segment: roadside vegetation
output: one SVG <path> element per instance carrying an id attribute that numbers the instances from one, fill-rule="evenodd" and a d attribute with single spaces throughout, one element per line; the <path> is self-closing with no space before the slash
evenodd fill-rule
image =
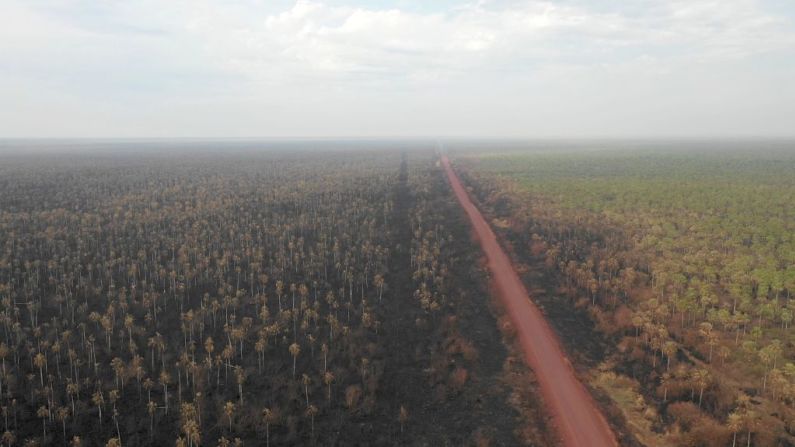
<path id="1" fill-rule="evenodd" d="M 512 246 L 518 262 L 543 271 L 557 289 L 559 298 L 588 315 L 591 324 L 608 346 L 607 357 L 590 366 L 590 386 L 609 395 L 622 411 L 638 440 L 652 445 L 763 446 L 795 444 L 795 332 L 792 328 L 795 300 L 795 153 L 784 148 L 715 150 L 514 151 L 487 154 L 468 151 L 455 153 L 452 160 L 505 241 Z"/>

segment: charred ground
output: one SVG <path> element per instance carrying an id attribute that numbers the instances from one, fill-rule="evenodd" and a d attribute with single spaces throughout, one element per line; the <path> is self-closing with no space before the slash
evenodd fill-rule
<path id="1" fill-rule="evenodd" d="M 533 398 L 533 376 L 511 352 L 510 332 L 492 306 L 476 246 L 430 151 L 380 152 L 358 150 L 327 153 L 244 152 L 221 155 L 203 152 L 195 155 L 13 157 L 0 168 L 0 292 L 2 379 L 1 395 L 6 443 L 109 445 L 262 445 L 545 445 L 544 414 Z"/>

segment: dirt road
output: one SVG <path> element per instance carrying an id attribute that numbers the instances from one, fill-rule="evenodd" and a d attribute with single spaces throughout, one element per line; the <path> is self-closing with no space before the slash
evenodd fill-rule
<path id="1" fill-rule="evenodd" d="M 526 360 L 537 376 L 544 399 L 549 408 L 563 444 L 568 447 L 580 446 L 597 447 L 618 445 L 614 435 L 606 420 L 585 388 L 575 376 L 555 334 L 535 304 L 530 300 L 528 292 L 513 267 L 512 263 L 499 244 L 493 231 L 470 199 L 456 174 L 451 167 L 447 155 L 442 155 L 441 161 L 457 198 L 469 217 L 475 232 L 488 261 L 488 266 L 501 301 L 509 314 L 516 329 L 518 339 L 523 349 Z"/>

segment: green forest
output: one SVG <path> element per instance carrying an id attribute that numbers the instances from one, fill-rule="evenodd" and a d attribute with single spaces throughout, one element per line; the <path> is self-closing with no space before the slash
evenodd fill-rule
<path id="1" fill-rule="evenodd" d="M 547 271 L 564 301 L 583 312 L 608 346 L 609 356 L 586 372 L 590 385 L 607 393 L 618 405 L 639 440 L 648 445 L 759 446 L 793 445 L 795 441 L 795 333 L 792 329 L 795 299 L 795 152 L 776 147 L 690 148 L 636 148 L 612 149 L 459 151 L 452 154 L 456 165 L 505 242 L 513 247 L 516 260 Z"/>

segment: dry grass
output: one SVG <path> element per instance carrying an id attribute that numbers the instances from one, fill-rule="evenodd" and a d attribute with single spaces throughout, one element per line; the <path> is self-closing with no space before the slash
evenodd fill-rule
<path id="1" fill-rule="evenodd" d="M 628 377 L 614 373 L 610 365 L 601 364 L 592 375 L 590 385 L 599 389 L 611 398 L 622 413 L 627 422 L 627 426 L 638 441 L 647 446 L 673 446 L 666 436 L 655 432 L 652 425 L 659 417 L 657 412 L 653 406 L 648 404 L 638 390 L 640 386 L 638 382 Z"/>

